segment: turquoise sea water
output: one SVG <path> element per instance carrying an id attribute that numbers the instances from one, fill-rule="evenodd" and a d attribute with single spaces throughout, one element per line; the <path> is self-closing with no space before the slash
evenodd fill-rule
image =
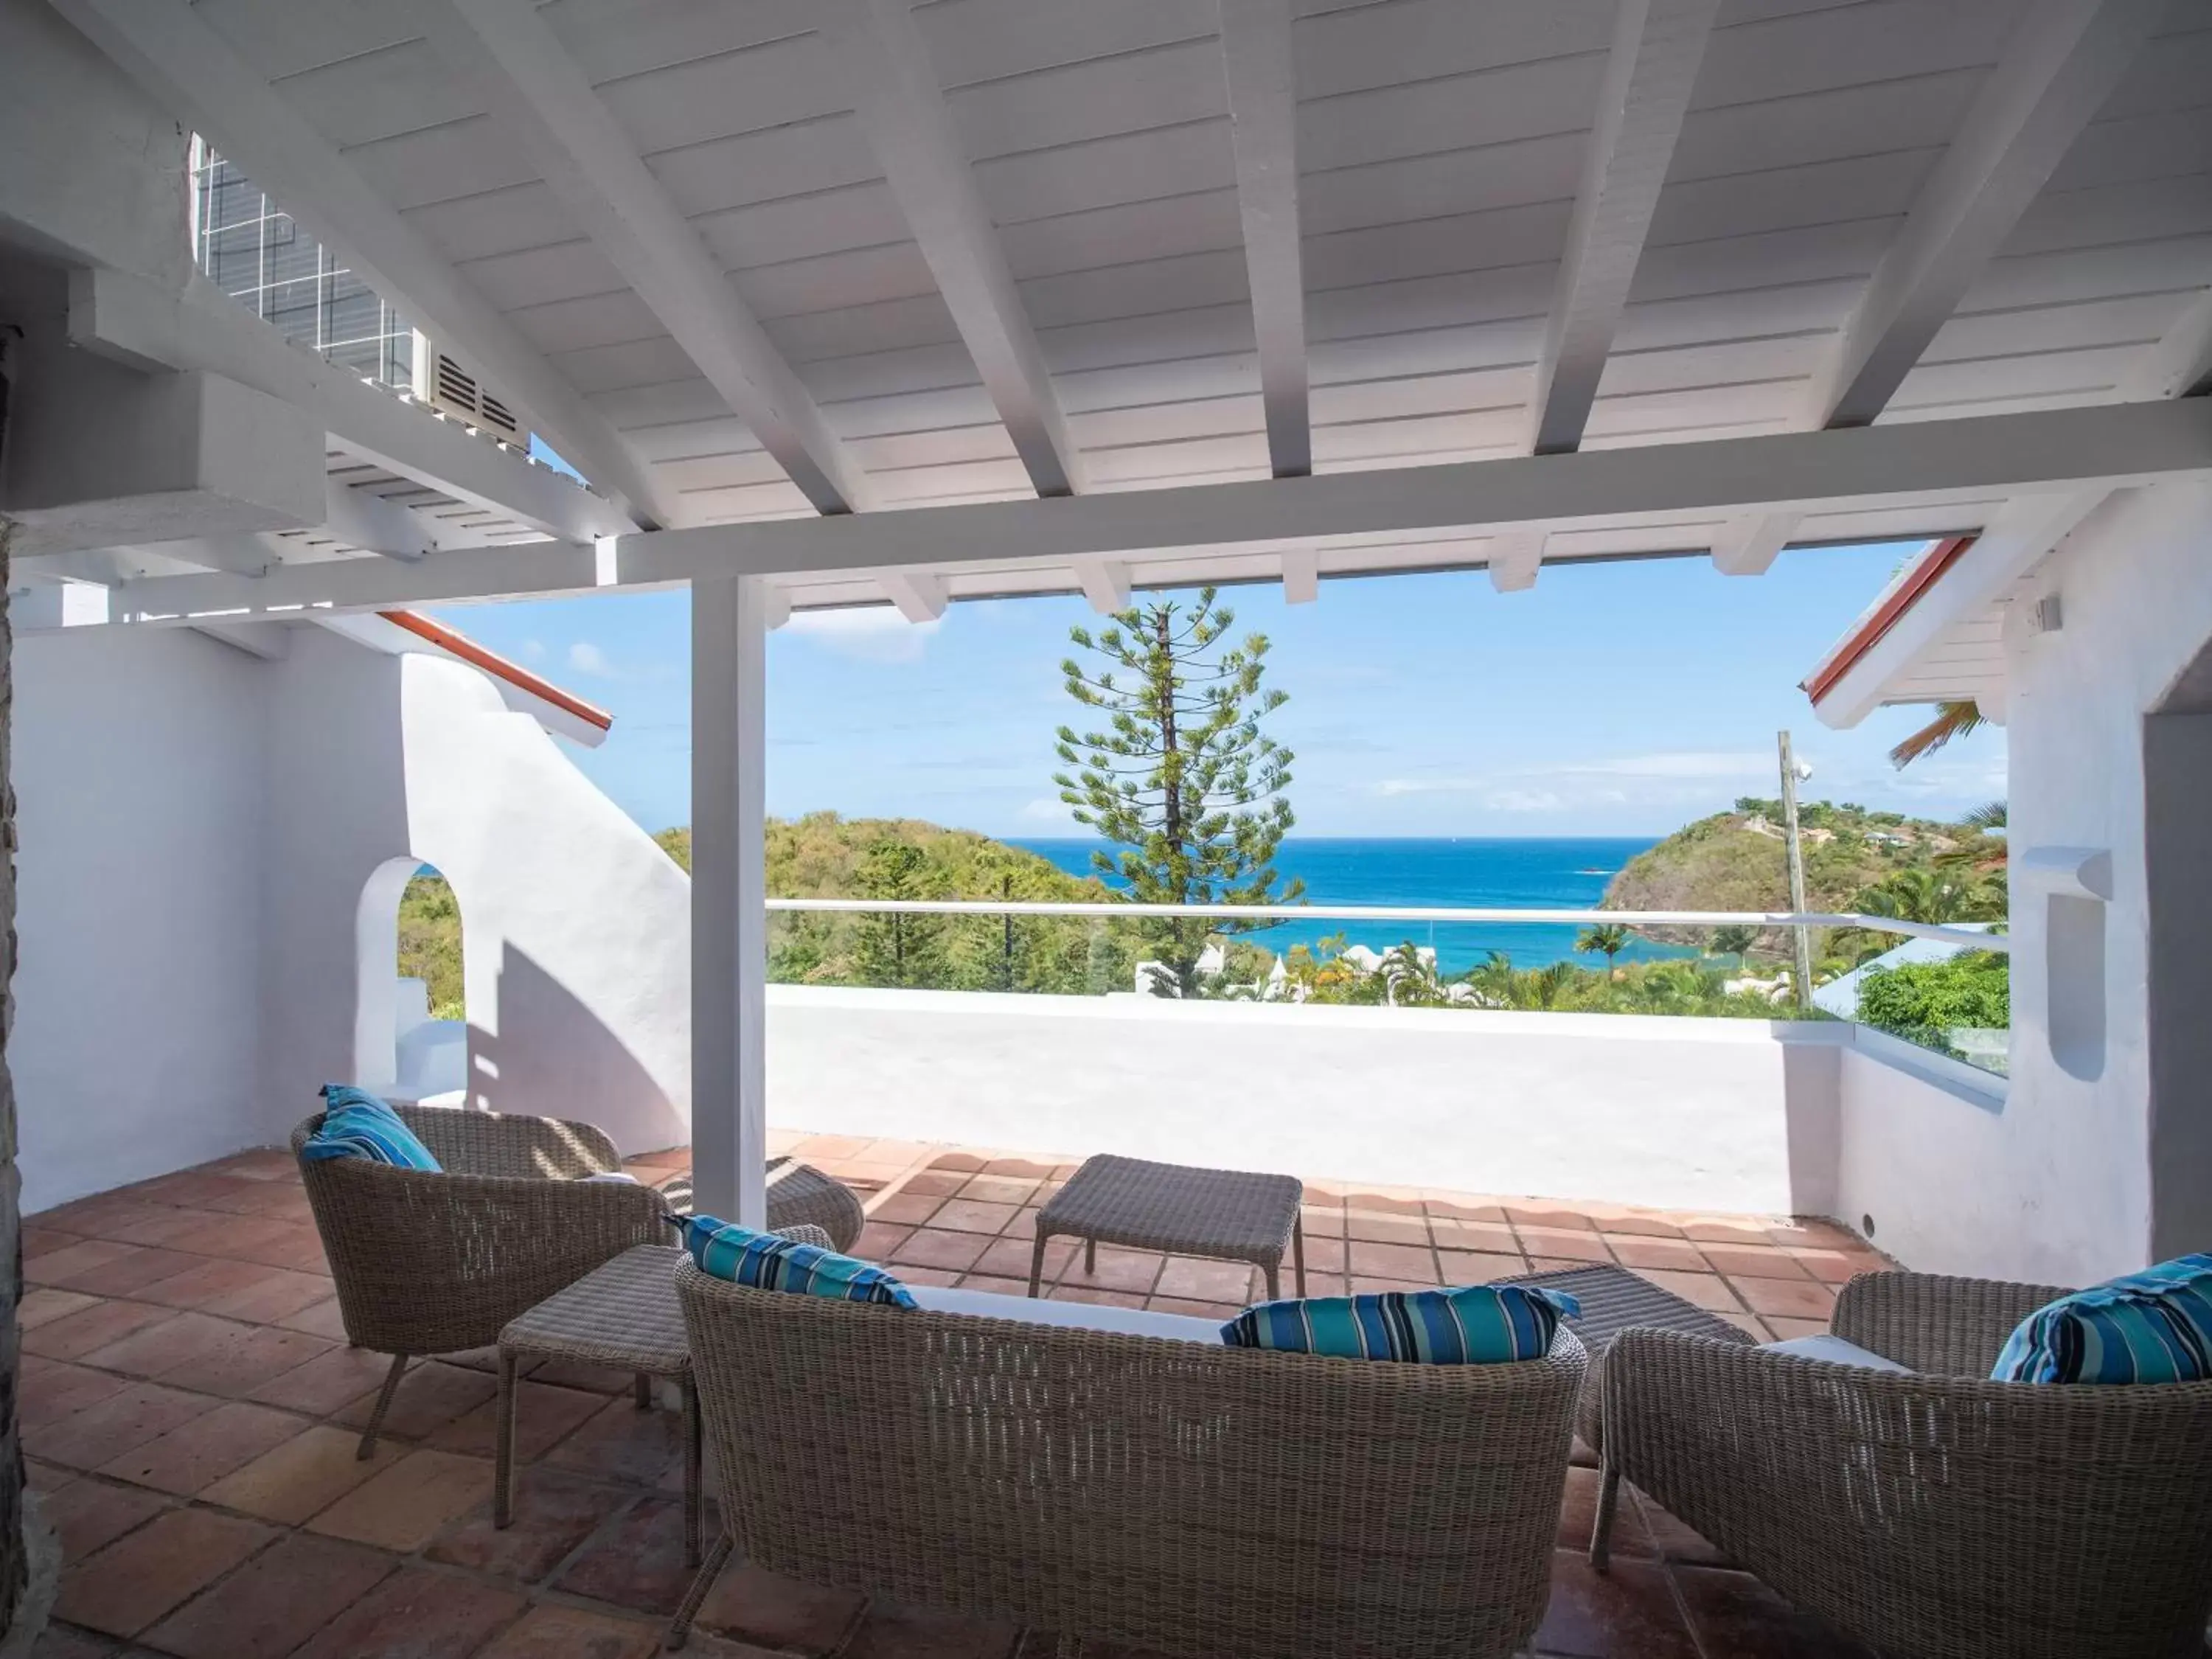
<path id="1" fill-rule="evenodd" d="M 1277 865 L 1284 875 L 1304 879 L 1307 900 L 1318 903 L 1491 908 L 1594 908 L 1601 902 L 1607 881 L 1627 860 L 1655 843 L 1652 838 L 1295 838 L 1285 842 Z M 1317 923 L 1287 922 L 1249 935 L 1254 942 L 1279 951 L 1341 932 L 1349 941 L 1382 951 L 1407 940 L 1437 949 L 1440 972 L 1449 975 L 1474 967 L 1492 950 L 1503 951 L 1522 969 L 1575 958 L 1576 927 L 1564 924 Z M 1015 841 L 1073 874 L 1091 874 L 1091 853 L 1103 844 L 1080 837 Z M 1621 954 L 1624 961 L 1694 954 L 1638 940 Z"/>

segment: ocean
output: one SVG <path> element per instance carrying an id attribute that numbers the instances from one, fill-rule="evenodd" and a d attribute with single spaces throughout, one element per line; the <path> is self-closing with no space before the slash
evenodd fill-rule
<path id="1" fill-rule="evenodd" d="M 1652 838 L 1298 838 L 1285 840 L 1276 864 L 1284 876 L 1304 879 L 1307 900 L 1319 903 L 1488 908 L 1595 908 L 1610 878 L 1631 859 L 1656 843 Z M 1573 944 L 1580 929 L 1571 924 L 1450 923 L 1285 922 L 1247 935 L 1252 941 L 1278 951 L 1337 934 L 1381 951 L 1407 940 L 1437 949 L 1439 971 L 1448 976 L 1474 967 L 1492 951 L 1504 951 L 1522 969 L 1571 959 L 1595 965 L 1597 957 L 1577 957 Z M 1072 874 L 1092 874 L 1090 854 L 1103 844 L 1085 837 L 1014 840 Z M 1696 953 L 1634 939 L 1620 960 L 1644 960 Z"/>

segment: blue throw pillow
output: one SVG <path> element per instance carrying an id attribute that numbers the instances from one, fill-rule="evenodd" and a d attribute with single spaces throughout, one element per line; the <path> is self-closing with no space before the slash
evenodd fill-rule
<path id="1" fill-rule="evenodd" d="M 682 1236 L 682 1242 L 701 1269 L 710 1275 L 748 1287 L 911 1309 L 917 1305 L 909 1291 L 885 1270 L 865 1261 L 771 1233 L 761 1232 L 703 1215 L 667 1217 Z"/>
<path id="2" fill-rule="evenodd" d="M 2010 1335 L 1991 1373 L 1992 1381 L 2128 1385 L 2212 1379 L 2212 1255 L 2187 1255 L 2059 1298 L 2028 1316 Z"/>
<path id="3" fill-rule="evenodd" d="M 304 1161 L 356 1158 L 405 1169 L 436 1172 L 442 1169 L 438 1160 L 386 1102 L 362 1090 L 349 1085 L 326 1085 L 321 1091 L 326 1109 L 321 1124 L 303 1146 L 300 1155 Z"/>
<path id="4" fill-rule="evenodd" d="M 1221 1328 L 1224 1345 L 1347 1358 L 1444 1364 L 1499 1363 L 1537 1359 L 1547 1354 L 1560 1317 L 1580 1314 L 1579 1304 L 1572 1296 L 1538 1286 L 1504 1285 L 1270 1302 L 1250 1307 Z"/>

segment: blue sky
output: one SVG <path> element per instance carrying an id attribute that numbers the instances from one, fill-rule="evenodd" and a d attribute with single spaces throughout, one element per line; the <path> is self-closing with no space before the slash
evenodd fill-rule
<path id="1" fill-rule="evenodd" d="M 1269 681 L 1291 695 L 1270 728 L 1297 756 L 1291 795 L 1303 834 L 1344 836 L 1662 834 L 1747 793 L 1775 793 L 1774 733 L 1787 726 L 1816 772 L 1807 794 L 1942 816 L 2004 793 L 2002 732 L 1985 731 L 1900 775 L 1883 752 L 1925 714 L 1887 708 L 1847 733 L 1820 726 L 1797 684 L 1886 581 L 1910 548 L 1794 550 L 1762 578 L 1723 578 L 1703 558 L 1546 567 L 1534 590 L 1500 596 L 1480 572 L 1324 582 L 1318 603 L 1286 607 L 1274 585 L 1225 590 L 1237 627 L 1269 636 Z M 851 815 L 911 816 L 1008 836 L 1074 833 L 1050 783 L 1054 727 L 1075 714 L 1059 674 L 1070 626 L 1097 621 L 1080 599 L 956 603 L 938 623 L 910 625 L 889 609 L 802 615 L 770 637 L 769 807 L 780 817 L 824 807 Z M 605 791 L 650 830 L 689 820 L 688 594 L 679 592 L 440 609 L 440 618 L 615 713 L 613 732 L 598 751 L 569 750 Z"/>

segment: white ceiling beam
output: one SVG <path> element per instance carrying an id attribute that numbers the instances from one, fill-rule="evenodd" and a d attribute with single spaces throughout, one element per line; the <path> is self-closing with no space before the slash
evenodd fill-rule
<path id="1" fill-rule="evenodd" d="M 602 415 L 434 246 L 185 0 L 57 0 L 58 9 L 161 104 L 240 167 L 320 241 L 343 251 L 359 275 L 522 410 L 565 458 L 643 524 L 674 522 L 677 495 L 659 484 Z"/>
<path id="2" fill-rule="evenodd" d="M 1715 538 L 1711 551 L 1712 562 L 1720 574 L 1735 576 L 1760 575 L 1769 569 L 1797 528 L 1801 515 L 1792 513 L 1743 514 L 1730 520 Z"/>
<path id="3" fill-rule="evenodd" d="M 71 272 L 68 332 L 75 344 L 144 370 L 201 370 L 233 379 L 291 404 L 350 453 L 478 507 L 556 538 L 580 540 L 635 527 L 618 506 L 521 453 L 414 404 L 305 348 L 289 343 L 276 330 L 199 276 L 178 295 L 116 270 L 79 269 Z"/>
<path id="4" fill-rule="evenodd" d="M 1305 548 L 1285 548 L 1279 555 L 1283 597 L 1286 605 L 1314 604 L 1318 599 L 1319 562 L 1317 549 Z"/>
<path id="5" fill-rule="evenodd" d="M 1486 560 L 1487 573 L 1494 590 L 1501 593 L 1527 591 L 1535 586 L 1548 537 L 1547 532 L 1539 526 L 1511 529 L 1491 538 Z"/>
<path id="6" fill-rule="evenodd" d="M 284 567 L 258 579 L 224 575 L 149 579 L 125 585 L 118 609 L 161 617 L 323 605 L 357 608 L 671 586 L 698 576 L 896 571 L 995 560 L 1074 562 L 1152 550 L 1245 548 L 1389 531 L 1448 531 L 1458 542 L 1523 524 L 1590 529 L 1644 519 L 1662 526 L 1753 509 L 1802 513 L 1911 509 L 1925 513 L 1927 533 L 1973 529 L 1983 516 L 1976 504 L 2012 495 L 2212 477 L 2212 399 L 2191 398 L 1891 426 L 1580 452 L 1571 456 L 1515 459 L 1036 501 L 1024 500 L 656 532 L 591 543 L 454 550 L 410 565 L 364 559 Z"/>
<path id="7" fill-rule="evenodd" d="M 823 0 L 821 22 L 874 155 L 1038 495 L 1057 496 L 1079 493 L 1085 485 L 1081 455 L 1069 431 L 1042 351 L 908 0 Z"/>
<path id="8" fill-rule="evenodd" d="M 1960 501 L 2094 482 L 2108 486 L 2212 472 L 2212 400 L 2179 399 L 1869 428 L 1583 451 L 1570 456 L 1530 457 L 1094 495 L 1053 501 L 1015 500 L 832 519 L 791 520 L 671 531 L 621 538 L 623 573 L 633 580 L 686 580 L 695 569 L 793 574 L 1022 558 L 1051 560 L 1405 531 L 1601 520 L 1630 514 L 1825 510 L 1923 501 L 1930 492 L 1960 492 Z"/>
<path id="9" fill-rule="evenodd" d="M 2135 401 L 2205 395 L 2212 391 L 2212 288 L 2208 288 L 2188 307 L 2157 342 L 2146 348 L 2140 365 L 2118 388 L 2122 400 Z"/>
<path id="10" fill-rule="evenodd" d="M 943 616 L 950 599 L 943 579 L 927 572 L 915 570 L 884 570 L 878 572 L 878 581 L 901 615 L 910 623 L 933 623 Z"/>
<path id="11" fill-rule="evenodd" d="M 1962 619 L 1983 612 L 2114 493 L 2107 489 L 2023 494 L 2007 501 L 1955 562 L 1891 623 L 1814 702 L 1814 713 L 1825 725 L 1842 730 L 1856 725 L 1884 701 L 1887 684 L 1926 647 Z"/>
<path id="12" fill-rule="evenodd" d="M 467 76 L 514 133 L 578 224 L 627 280 L 714 388 L 819 512 L 833 514 L 863 510 L 873 503 L 865 474 L 827 425 L 810 394 L 537 9 L 533 0 L 451 0 L 424 8 L 430 39 L 445 60 Z"/>
<path id="13" fill-rule="evenodd" d="M 2167 9 L 2167 0 L 2037 0 L 2023 13 L 2003 53 L 1967 112 L 1957 136 L 1931 171 L 1894 242 L 1878 265 L 1824 370 L 1814 380 L 1811 424 L 1825 427 L 1864 426 L 1878 418 L 1911 370 L 2111 93 Z"/>
<path id="14" fill-rule="evenodd" d="M 1095 611 L 1109 616 L 1128 607 L 1132 586 L 1132 573 L 1127 562 L 1102 558 L 1085 558 L 1076 561 L 1073 567 L 1081 589 Z"/>
<path id="15" fill-rule="evenodd" d="M 1219 0 L 1219 15 L 1235 172 L 1272 469 L 1277 477 L 1305 477 L 1312 469 L 1291 26 L 1288 0 Z"/>
<path id="16" fill-rule="evenodd" d="M 1622 0 L 1548 325 L 1531 411 L 1529 447 L 1536 455 L 1572 452 L 1580 444 L 1680 134 L 1720 0 Z"/>

